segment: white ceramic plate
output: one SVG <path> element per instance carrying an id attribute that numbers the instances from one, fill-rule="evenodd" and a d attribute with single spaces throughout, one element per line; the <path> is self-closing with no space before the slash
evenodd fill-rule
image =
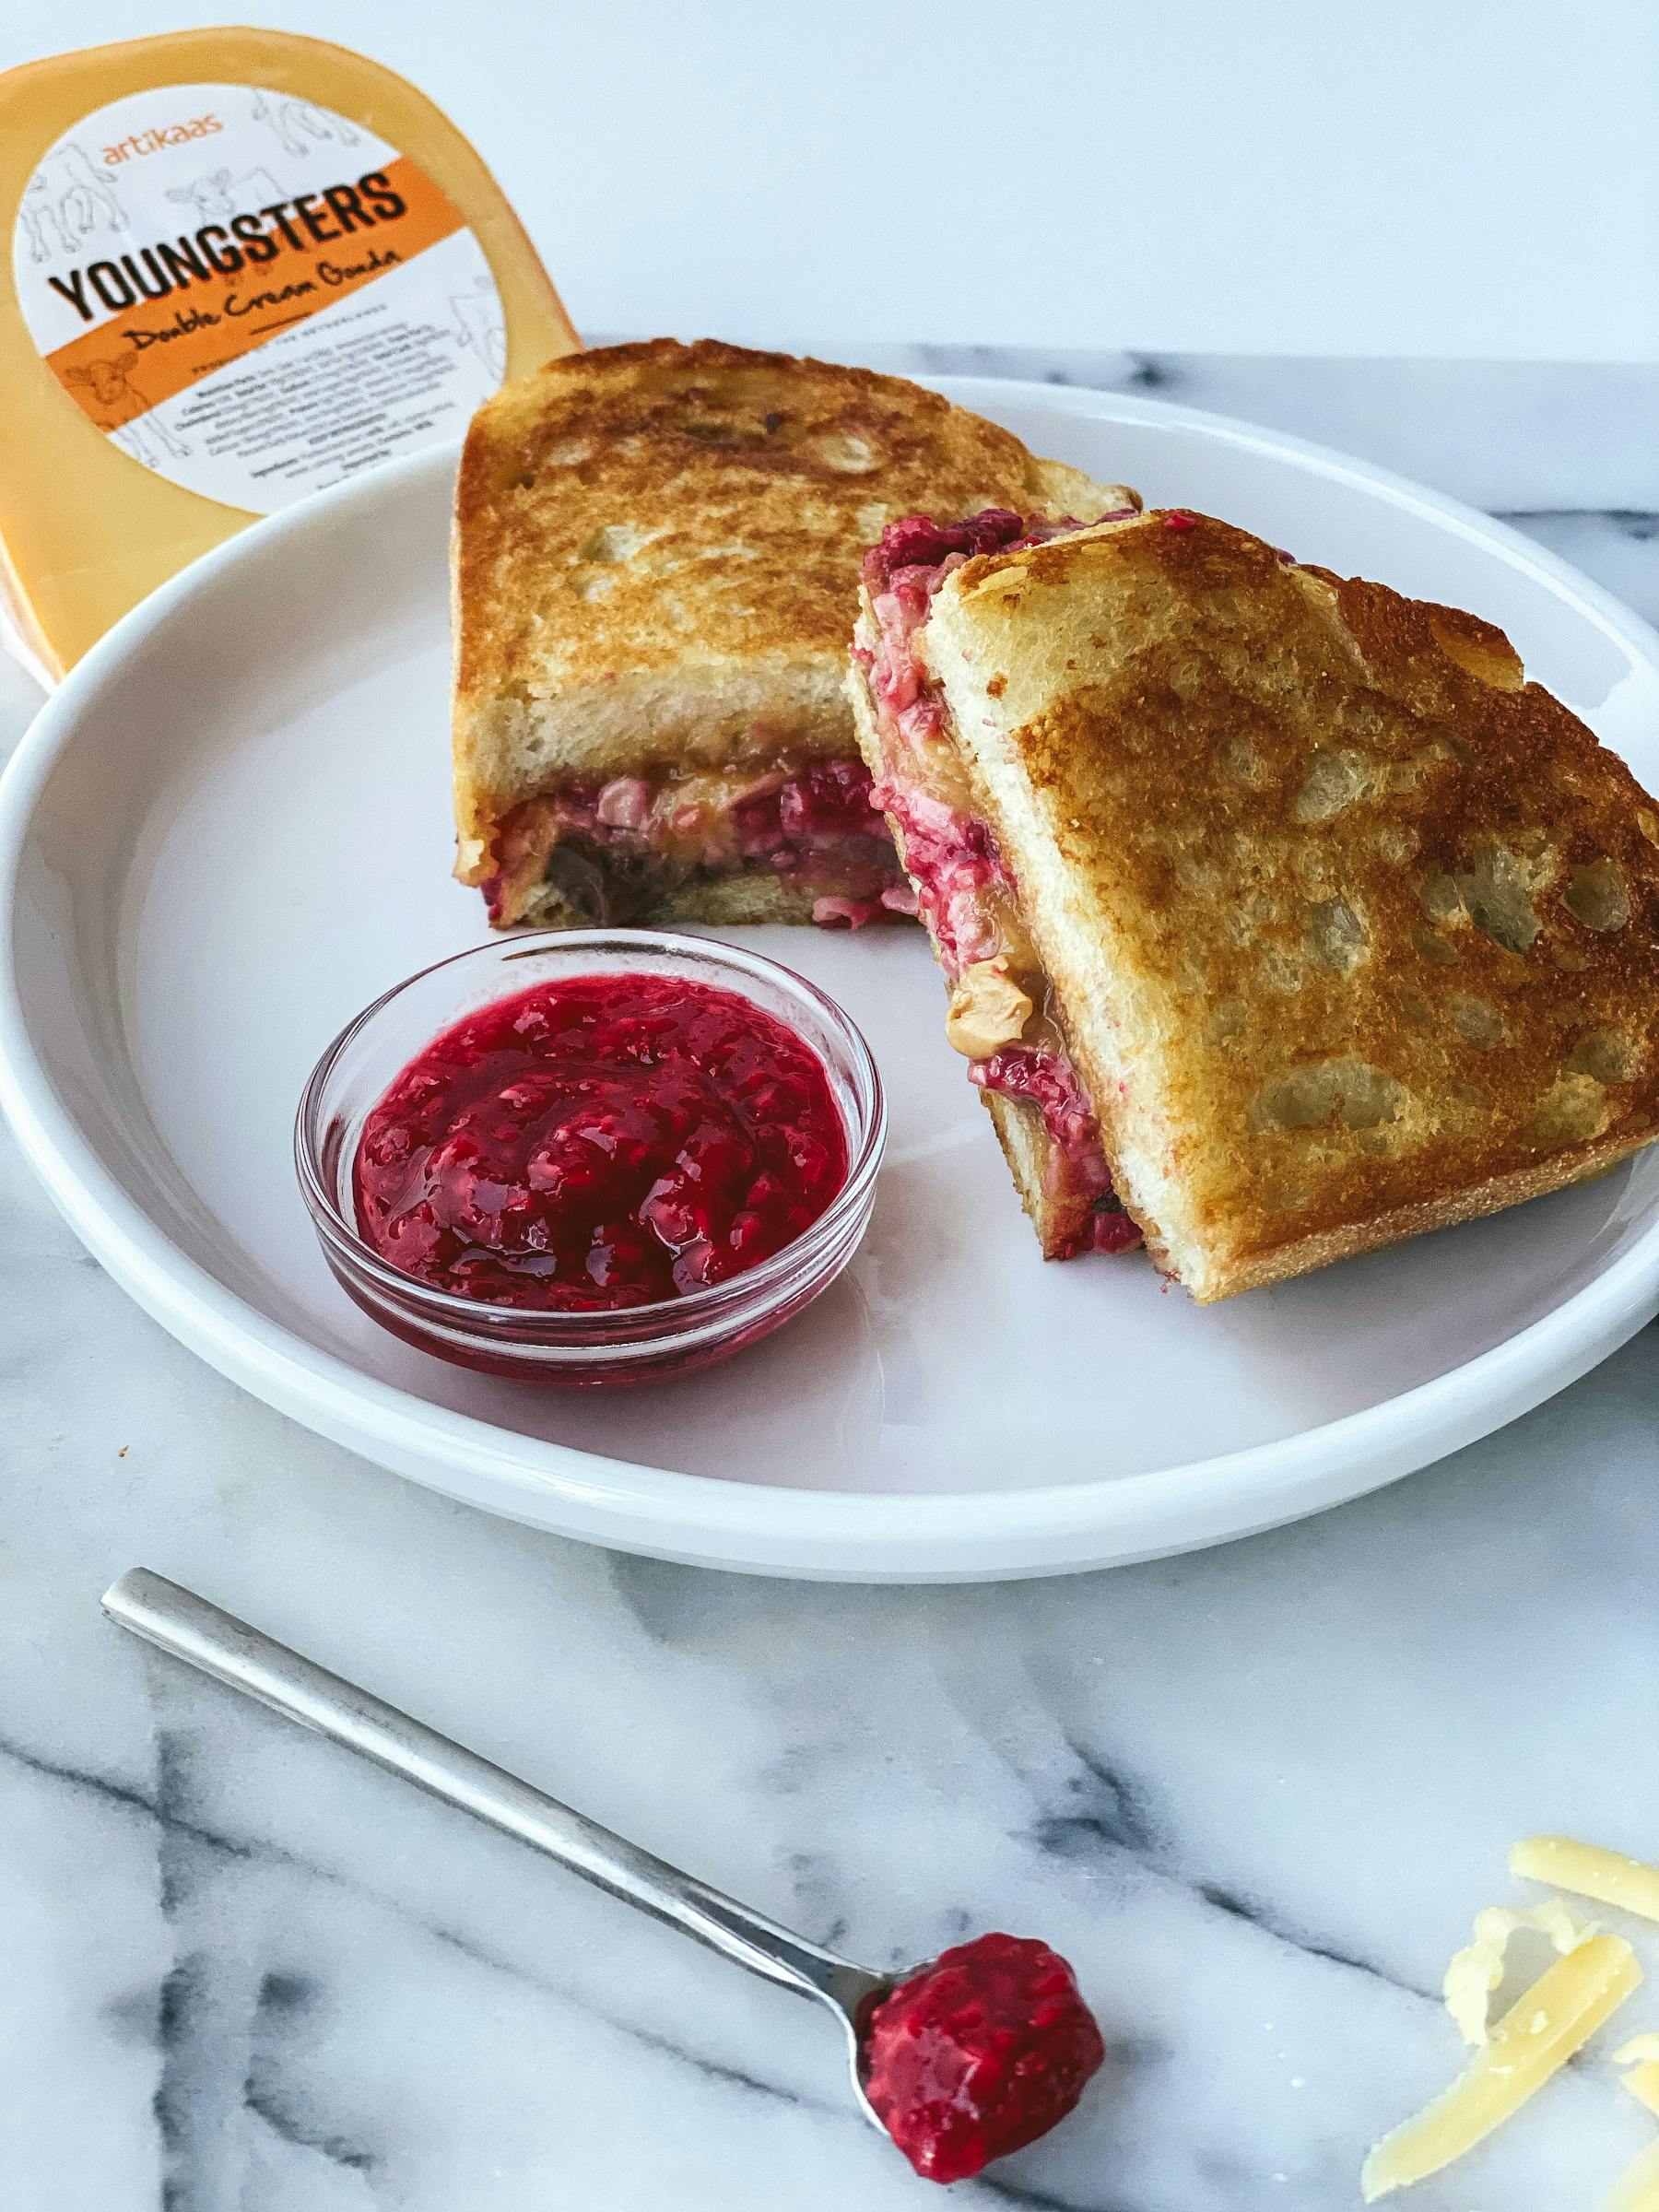
<path id="1" fill-rule="evenodd" d="M 256 1394 L 376 1461 L 481 1506 L 577 1536 L 684 1559 L 801 1575 L 929 1580 L 1051 1572 L 1211 1543 L 1349 1499 L 1495 1428 L 1586 1371 L 1659 1308 L 1659 1160 L 1650 1156 L 1598 1182 L 1205 1312 L 1159 1285 L 1144 1258 L 1041 1265 L 984 1117 L 941 1036 L 941 983 L 919 933 L 751 933 L 846 1003 L 871 1040 L 888 1086 L 893 1131 L 871 1235 L 842 1282 L 778 1337 L 705 1376 L 606 1400 L 540 1394 L 440 1365 L 380 1333 L 335 1288 L 313 1242 L 288 1159 L 293 1105 L 316 1053 L 351 1014 L 394 981 L 483 935 L 478 900 L 448 880 L 446 530 L 451 465 L 427 457 L 254 526 L 135 610 L 46 705 L 0 784 L 0 1097 L 27 1153 L 79 1234 L 129 1291 L 180 1338 Z M 1535 673 L 1659 789 L 1659 637 L 1559 561 L 1473 512 L 1324 450 L 1155 402 L 985 380 L 941 380 L 941 388 L 1093 475 L 1225 514 L 1311 559 L 1473 608 L 1506 628 Z"/>

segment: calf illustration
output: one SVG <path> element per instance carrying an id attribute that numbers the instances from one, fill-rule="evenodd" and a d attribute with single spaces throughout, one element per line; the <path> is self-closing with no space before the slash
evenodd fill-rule
<path id="1" fill-rule="evenodd" d="M 274 204 L 286 196 L 269 171 L 261 167 L 238 177 L 227 167 L 201 175 L 182 186 L 167 188 L 166 197 L 171 201 L 190 206 L 201 218 L 227 222 L 239 212 Z"/>
<path id="2" fill-rule="evenodd" d="M 72 143 L 54 148 L 42 159 L 25 191 L 19 211 L 32 262 L 49 261 L 55 252 L 71 255 L 100 224 L 113 233 L 129 229 L 128 218 L 111 181 L 100 173 L 80 146 Z"/>
<path id="3" fill-rule="evenodd" d="M 112 431 L 110 438 L 128 455 L 155 470 L 164 472 L 166 460 L 187 457 L 194 448 L 177 440 L 159 418 L 153 415 Z"/>
<path id="4" fill-rule="evenodd" d="M 153 447 L 174 458 L 184 457 L 192 451 L 150 412 L 149 403 L 131 382 L 131 371 L 137 358 L 135 349 L 122 354 L 76 365 L 65 371 L 65 382 L 90 393 L 94 418 L 135 457 L 158 466 L 151 455 Z"/>
<path id="5" fill-rule="evenodd" d="M 348 147 L 360 143 L 360 134 L 341 117 L 320 109 L 301 99 L 260 91 L 249 112 L 252 121 L 265 123 L 276 135 L 285 152 L 293 158 L 309 155 L 317 142 L 333 140 Z"/>
<path id="6" fill-rule="evenodd" d="M 477 277 L 474 288 L 466 293 L 450 296 L 449 301 L 456 325 L 459 344 L 474 350 L 492 379 L 499 382 L 506 371 L 506 332 L 499 298 L 493 280 L 488 275 Z"/>

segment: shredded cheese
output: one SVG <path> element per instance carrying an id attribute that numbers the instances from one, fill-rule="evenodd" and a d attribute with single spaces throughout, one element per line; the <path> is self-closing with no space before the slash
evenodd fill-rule
<path id="1" fill-rule="evenodd" d="M 1510 1871 L 1520 1877 L 1547 1883 L 1654 1921 L 1659 1921 L 1659 1867 L 1606 1849 L 1559 1836 L 1542 1836 L 1525 1840 L 1512 1847 Z"/>
<path id="2" fill-rule="evenodd" d="M 1606 2205 L 1606 2212 L 1659 2212 L 1659 2142 L 1638 2154 L 1626 2167 L 1616 2182 Z"/>
<path id="3" fill-rule="evenodd" d="M 1615 1936 L 1592 1936 L 1555 1961 L 1502 2018 L 1461 2077 L 1426 2108 L 1382 2139 L 1368 2157 L 1361 2173 L 1362 2194 L 1367 2204 L 1440 2171 L 1476 2146 L 1521 2106 L 1571 2057 L 1641 1984 L 1642 1973 L 1630 1945 Z"/>
<path id="4" fill-rule="evenodd" d="M 1502 1983 L 1508 1943 L 1521 1929 L 1534 1929 L 1547 1936 L 1559 1954 L 1568 1954 L 1597 1931 L 1593 1925 L 1577 1922 L 1560 1899 L 1549 1899 L 1529 1912 L 1493 1907 L 1483 1910 L 1475 1919 L 1472 1943 L 1453 1955 L 1441 1983 L 1445 2004 L 1468 2045 L 1480 2046 L 1487 2042 L 1490 1998 Z"/>

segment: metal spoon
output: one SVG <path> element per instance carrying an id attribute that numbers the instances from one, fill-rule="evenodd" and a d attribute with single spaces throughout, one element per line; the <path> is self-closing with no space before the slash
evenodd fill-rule
<path id="1" fill-rule="evenodd" d="M 231 1688 L 360 1755 L 547 1855 L 594 1884 L 678 1929 L 754 1973 L 828 2006 L 846 2030 L 853 2093 L 866 2120 L 887 2133 L 864 2093 L 859 2066 L 861 2027 L 874 2003 L 919 1971 L 877 1974 L 830 1952 L 677 1868 L 171 1581 L 147 1570 L 134 1568 L 111 1585 L 100 1601 L 109 1618 Z"/>

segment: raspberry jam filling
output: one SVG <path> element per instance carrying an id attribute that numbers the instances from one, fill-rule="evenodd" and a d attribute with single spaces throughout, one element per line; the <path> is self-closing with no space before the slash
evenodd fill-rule
<path id="1" fill-rule="evenodd" d="M 978 2174 L 992 2160 L 1027 2147 L 1070 2112 L 1105 2056 L 1104 2042 L 1066 1961 L 1040 1941 L 992 1933 L 947 1951 L 875 2006 L 864 2026 L 860 2076 L 871 2106 L 917 2173 L 946 2184 Z"/>
<path id="2" fill-rule="evenodd" d="M 1079 1222 L 1057 1257 L 1088 1250 L 1118 1251 L 1140 1242 L 1140 1232 L 1115 1197 L 1099 1129 L 1050 1009 L 1052 992 L 1019 912 L 1018 894 L 988 826 L 977 815 L 964 769 L 947 729 L 945 708 L 916 642 L 945 578 L 977 555 L 1042 543 L 1084 526 L 1075 521 L 1029 521 L 1006 510 L 989 510 L 953 524 L 913 516 L 888 526 L 864 563 L 878 633 L 873 647 L 857 652 L 870 690 L 882 747 L 882 773 L 870 796 L 898 825 L 921 912 L 953 984 L 974 964 L 1001 957 L 1027 987 L 1034 1010 L 1022 1039 L 970 1064 L 971 1077 L 979 1087 L 1029 1101 L 1040 1111 L 1052 1147 L 1043 1188 L 1050 1199 L 1072 1202 Z"/>
<path id="3" fill-rule="evenodd" d="M 1017 1042 L 970 1065 L 970 1079 L 982 1088 L 1032 1102 L 1041 1112 L 1054 1148 L 1045 1192 L 1052 1197 L 1077 1196 L 1090 1205 L 1086 1232 L 1065 1257 L 1085 1250 L 1117 1252 L 1138 1246 L 1142 1235 L 1135 1220 L 1114 1201 L 1112 1173 L 1100 1140 L 1099 1124 L 1088 1104 L 1067 1053 Z"/>
<path id="4" fill-rule="evenodd" d="M 493 922 L 513 921 L 542 879 L 549 877 L 585 917 L 608 924 L 635 919 L 664 893 L 691 880 L 764 873 L 810 884 L 816 892 L 814 919 L 830 926 L 856 926 L 906 908 L 908 891 L 884 827 L 871 811 L 869 773 L 857 759 L 812 759 L 753 770 L 694 771 L 571 781 L 559 789 L 525 801 L 506 817 L 496 837 L 496 870 L 482 886 Z"/>
<path id="5" fill-rule="evenodd" d="M 669 1300 L 745 1272 L 794 1241 L 825 1212 L 847 1181 L 847 1135 L 821 1060 L 777 1018 L 736 994 L 678 979 L 626 973 L 580 977 L 539 984 L 473 1013 L 437 1038 L 398 1077 L 367 1119 L 352 1169 L 356 1220 L 368 1245 L 392 1266 L 449 1293 L 518 1309 L 571 1312 L 615 1310 Z"/>

